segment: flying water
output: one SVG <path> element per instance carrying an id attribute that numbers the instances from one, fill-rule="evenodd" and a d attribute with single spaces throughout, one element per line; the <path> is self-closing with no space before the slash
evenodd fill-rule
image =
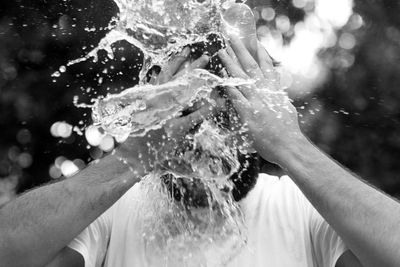
<path id="1" fill-rule="evenodd" d="M 95 125 L 101 126 L 106 132 L 113 136 L 123 136 L 127 134 L 140 136 L 145 134 L 150 130 L 154 130 L 160 128 L 167 120 L 175 117 L 186 108 L 192 105 L 197 101 L 210 98 L 211 91 L 218 86 L 225 86 L 234 84 L 239 85 L 248 84 L 252 82 L 241 79 L 223 79 L 205 70 L 199 69 L 195 69 L 173 81 L 162 85 L 154 85 L 148 84 L 127 89 L 120 94 L 110 95 L 103 99 L 97 99 L 93 107 L 93 111 L 92 115 Z"/>
<path id="2" fill-rule="evenodd" d="M 169 120 L 182 116 L 183 112 L 197 103 L 205 102 L 217 105 L 211 97 L 217 88 L 249 84 L 255 81 L 220 77 L 205 70 L 194 70 L 161 85 L 146 84 L 145 75 L 153 65 L 165 66 L 170 55 L 181 51 L 183 47 L 195 43 L 206 42 L 209 34 L 213 33 L 221 36 L 235 34 L 245 40 L 245 45 L 254 51 L 257 44 L 254 16 L 249 8 L 243 4 L 237 4 L 232 0 L 114 0 L 119 8 L 119 15 L 110 24 L 110 31 L 100 42 L 98 46 L 82 58 L 70 61 L 68 66 L 90 59 L 97 61 L 97 53 L 101 50 L 106 51 L 109 57 L 113 58 L 112 44 L 117 41 L 124 40 L 141 49 L 144 55 L 141 74 L 141 83 L 118 94 L 95 99 L 92 108 L 93 123 L 118 140 L 143 136 L 153 130 L 161 129 Z M 187 135 L 184 143 L 186 147 L 171 154 L 165 166 L 163 159 L 157 159 L 160 167 L 144 178 L 141 185 L 143 196 L 143 225 L 147 226 L 143 231 L 143 241 L 149 252 L 148 266 L 161 266 L 223 266 L 242 249 L 246 241 L 246 228 L 239 206 L 229 193 L 234 185 L 229 179 L 241 166 L 238 155 L 242 150 L 230 131 L 220 129 L 217 122 L 205 120 L 197 130 Z M 195 181 L 204 187 L 207 205 L 197 206 L 178 201 L 166 182 L 160 178 L 165 176 L 191 183 Z M 189 187 L 175 187 L 183 196 Z M 170 163 L 175 161 L 181 168 L 169 168 Z M 162 262 L 155 260 L 161 258 Z"/>
<path id="3" fill-rule="evenodd" d="M 117 27 L 122 27 L 131 36 L 140 42 L 140 45 L 144 52 L 150 56 L 153 63 L 158 64 L 165 58 L 165 55 L 184 45 L 205 40 L 205 36 L 210 33 L 219 31 L 219 14 L 222 0 L 152 0 L 148 1 L 136 0 L 114 0 L 120 9 L 119 23 Z"/>
<path id="4" fill-rule="evenodd" d="M 99 45 L 85 56 L 81 58 L 70 61 L 68 65 L 72 65 L 92 58 L 95 62 L 98 60 L 97 53 L 101 50 L 107 51 L 109 57 L 113 59 L 113 53 L 110 45 L 117 41 L 125 40 L 143 51 L 145 58 L 142 73 L 146 72 L 151 64 L 156 64 L 163 65 L 168 55 L 179 50 L 182 47 L 188 44 L 205 41 L 208 34 L 219 32 L 220 26 L 220 15 L 222 4 L 226 2 L 232 2 L 232 0 L 121 0 L 114 0 L 119 9 L 118 17 L 113 19 L 110 23 L 110 32 L 100 41 Z"/>
<path id="5" fill-rule="evenodd" d="M 221 35 L 236 34 L 247 40 L 250 34 L 252 38 L 248 42 L 254 52 L 255 30 L 255 21 L 250 8 L 244 4 L 236 4 L 232 1 L 225 0 L 201 0 L 159 1 L 115 0 L 120 10 L 118 18 L 113 21 L 114 27 L 86 57 L 69 62 L 73 64 L 92 57 L 96 61 L 98 50 L 105 50 L 113 58 L 111 44 L 116 41 L 125 40 L 141 49 L 145 56 L 142 68 L 141 83 L 137 86 L 127 89 L 119 94 L 110 95 L 95 100 L 92 110 L 92 116 L 94 124 L 100 127 L 108 134 L 119 140 L 124 140 L 128 136 L 144 136 L 148 131 L 161 128 L 168 120 L 180 116 L 185 109 L 204 99 L 210 102 L 210 94 L 218 86 L 231 86 L 247 84 L 254 82 L 250 80 L 218 77 L 205 70 L 194 70 L 171 81 L 161 85 L 145 84 L 145 74 L 154 63 L 163 66 L 167 63 L 170 54 L 179 51 L 188 44 L 204 42 L 209 34 L 214 33 Z M 193 171 L 202 169 L 189 157 L 185 163 L 180 155 L 180 162 L 192 167 L 187 169 Z M 214 178 L 228 178 L 230 173 L 215 173 Z M 226 163 L 236 156 L 226 149 Z M 214 158 L 221 158 L 220 154 L 213 155 L 208 149 L 204 151 Z M 206 165 L 205 169 L 215 169 L 215 166 Z M 228 134 L 224 139 L 229 140 Z M 212 138 L 208 136 L 210 144 Z"/>
<path id="6" fill-rule="evenodd" d="M 173 201 L 168 197 L 169 192 L 165 189 L 164 184 L 160 183 L 160 176 L 156 174 L 149 174 L 141 185 L 141 205 L 145 211 L 140 219 L 143 225 L 142 236 L 145 249 L 146 263 L 150 266 L 208 266 L 213 267 L 224 266 L 228 263 L 245 247 L 246 239 L 246 229 L 241 211 L 238 203 L 234 202 L 227 193 L 221 193 L 221 188 L 210 182 L 206 182 L 208 207 L 189 207 L 183 201 L 179 202 Z"/>

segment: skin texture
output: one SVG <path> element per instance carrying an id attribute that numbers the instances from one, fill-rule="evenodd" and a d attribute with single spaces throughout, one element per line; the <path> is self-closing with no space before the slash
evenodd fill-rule
<path id="1" fill-rule="evenodd" d="M 277 77 L 267 53 L 259 46 L 255 60 L 239 40 L 232 39 L 227 51 L 221 51 L 219 55 L 230 75 L 238 77 L 255 79 L 254 85 L 236 88 L 227 88 L 226 91 L 240 118 L 247 126 L 257 152 L 266 159 L 282 166 L 290 175 L 313 205 L 346 242 L 352 252 L 348 251 L 338 260 L 337 267 L 348 266 L 361 266 L 357 258 L 366 266 L 400 266 L 400 256 L 396 251 L 400 244 L 399 216 L 400 212 L 400 204 L 358 179 L 321 152 L 303 136 L 299 128 L 296 111 L 286 96 L 276 91 L 277 87 Z M 116 155 L 104 158 L 101 163 L 89 168 L 75 176 L 62 182 L 37 189 L 30 192 L 10 203 L 0 210 L 0 266 L 43 266 L 53 258 L 49 266 L 83 266 L 83 259 L 79 254 L 65 247 L 75 236 L 110 206 L 145 173 L 154 167 L 149 163 L 154 156 L 144 144 L 149 142 L 155 145 L 162 145 L 159 138 L 163 133 L 153 132 L 142 140 L 130 139 L 117 151 Z M 212 112 L 209 108 L 202 111 L 201 107 L 192 111 L 195 115 L 178 119 L 168 127 L 166 134 L 174 134 L 182 131 L 189 121 L 192 125 L 200 122 Z M 117 157 L 127 158 L 131 167 L 137 167 L 133 176 L 126 166 L 118 161 Z M 182 64 L 176 64 L 174 68 L 167 71 L 165 75 L 173 79 Z M 141 158 L 135 156 L 138 150 L 143 154 Z M 163 82 L 162 78 L 156 78 L 155 83 Z M 136 153 L 131 153 L 135 147 Z"/>
<path id="2" fill-rule="evenodd" d="M 245 88 L 228 88 L 227 93 L 230 97 L 242 121 L 246 121 L 255 145 L 259 153 L 267 159 L 285 166 L 292 166 L 292 161 L 286 162 L 281 159 L 287 160 L 287 154 L 291 146 L 296 142 L 285 143 L 289 140 L 297 141 L 301 139 L 302 135 L 298 125 L 296 111 L 282 94 L 269 98 L 275 101 L 284 101 L 285 107 L 279 116 L 267 109 L 264 105 L 270 106 L 262 101 L 260 97 L 250 98 L 255 102 L 251 102 L 244 96 L 250 96 L 256 88 L 250 87 Z M 256 79 L 257 82 L 255 86 L 262 87 L 267 84 L 272 91 L 276 89 L 275 84 L 269 81 L 276 78 L 270 59 L 266 53 L 264 58 L 267 62 L 259 65 L 251 61 L 249 57 L 246 53 L 236 55 L 233 49 L 240 51 L 246 51 L 240 42 L 236 42 L 232 48 L 228 47 L 229 54 L 225 51 L 220 51 L 220 57 L 231 75 L 244 78 L 250 78 L 246 75 L 260 75 L 265 78 Z M 75 266 L 83 266 L 83 259 L 81 255 L 66 247 L 64 250 L 49 266 L 70 266 L 66 263 L 79 263 Z M 351 251 L 348 251 L 341 256 L 336 265 L 338 267 L 343 267 L 350 266 L 354 267 L 361 266 L 358 260 Z M 258 70 L 256 69 L 245 71 L 246 66 L 258 66 Z M 262 107 L 261 111 L 254 112 L 253 107 Z M 274 113 L 278 107 L 273 106 Z M 264 65 L 263 70 L 259 66 Z M 241 59 L 245 63 L 240 63 Z M 241 65 L 251 63 L 250 65 Z M 320 201 L 324 203 L 325 199 Z M 249 77 L 256 78 L 254 76 Z"/>
<path id="3" fill-rule="evenodd" d="M 114 203 L 142 177 L 154 168 L 152 161 L 159 156 L 167 157 L 171 147 L 164 146 L 161 135 L 168 135 L 172 141 L 169 145 L 174 147 L 188 131 L 215 111 L 209 107 L 193 107 L 190 116 L 170 120 L 166 125 L 163 130 L 151 131 L 146 136 L 130 138 L 112 154 L 92 164 L 84 170 L 72 177 L 31 191 L 0 208 L 0 267 L 15 267 L 28 266 L 32 267 L 53 266 L 83 266 L 83 259 L 79 254 L 67 248 L 67 244 Z M 181 55 L 172 59 L 172 63 L 168 69 L 168 75 L 175 74 L 181 64 L 173 64 L 179 61 L 185 62 L 187 55 Z M 187 67 L 188 71 L 192 66 L 203 67 L 209 60 L 203 57 Z M 148 142 L 152 145 L 153 149 L 149 149 Z M 124 158 L 124 164 L 120 159 Z"/>
<path id="4" fill-rule="evenodd" d="M 4 206 L 0 211 L 0 266 L 4 267 L 21 266 L 44 266 L 62 250 L 70 241 L 108 208 L 134 184 L 138 181 L 137 177 L 132 176 L 127 167 L 112 156 L 104 158 L 99 164 L 94 164 L 74 177 L 58 183 L 48 185 L 31 191 Z"/>
<path id="5" fill-rule="evenodd" d="M 344 240 L 347 245 L 364 266 L 400 266 L 400 255 L 398 251 L 400 244 L 400 230 L 398 226 L 400 221 L 400 206 L 398 202 L 361 180 L 331 159 L 317 148 L 302 134 L 298 123 L 297 112 L 285 95 L 276 92 L 277 87 L 275 83 L 271 83 L 275 75 L 271 62 L 263 48 L 259 46 L 257 53 L 259 58 L 253 59 L 240 40 L 232 38 L 230 42 L 233 49 L 219 52 L 220 57 L 231 76 L 254 79 L 255 84 L 247 87 L 229 88 L 228 93 L 242 121 L 246 123 L 253 139 L 254 146 L 261 156 L 272 162 L 279 164 L 288 173 L 312 204 Z M 350 254 L 344 254 L 337 266 L 356 266 L 356 259 Z"/>

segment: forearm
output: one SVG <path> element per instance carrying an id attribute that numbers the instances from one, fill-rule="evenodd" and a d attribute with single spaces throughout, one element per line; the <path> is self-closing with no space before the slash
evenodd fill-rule
<path id="1" fill-rule="evenodd" d="M 400 255 L 398 251 L 400 244 L 400 205 L 396 201 L 357 178 L 323 153 L 313 145 L 305 138 L 301 138 L 292 145 L 282 157 L 280 164 L 289 174 L 313 205 L 344 240 L 351 250 L 357 255 L 364 266 L 400 266 Z"/>
<path id="2" fill-rule="evenodd" d="M 107 156 L 98 163 L 93 164 L 73 177 L 57 183 L 48 185 L 31 191 L 4 206 L 0 211 L 0 266 L 43 266 L 47 263 L 78 234 L 122 196 L 137 180 L 125 165 L 112 156 Z"/>

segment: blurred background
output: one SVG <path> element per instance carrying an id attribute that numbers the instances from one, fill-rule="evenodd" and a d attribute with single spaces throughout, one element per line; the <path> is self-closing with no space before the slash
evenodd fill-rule
<path id="1" fill-rule="evenodd" d="M 393 196 L 400 197 L 400 91 L 398 87 L 400 83 L 400 2 L 393 0 L 280 0 L 250 0 L 246 2 L 252 7 L 257 20 L 257 32 L 263 44 L 276 59 L 281 62 L 282 84 L 288 91 L 300 113 L 301 124 L 304 131 L 321 149 L 352 171 Z M 78 107 L 73 103 L 90 103 L 91 98 L 123 90 L 136 84 L 142 56 L 140 51 L 125 41 L 120 41 L 112 45 L 115 57 L 111 59 L 102 51 L 97 62 L 90 60 L 68 67 L 66 62 L 83 56 L 96 46 L 112 25 L 112 18 L 117 16 L 119 10 L 112 0 L 81 1 L 75 0 L 50 1 L 40 0 L 17 0 L 0 2 L 0 205 L 10 200 L 18 194 L 41 184 L 70 175 L 85 167 L 87 163 L 114 149 L 113 138 L 96 139 L 97 131 L 86 131 L 86 138 L 82 130 L 90 121 L 90 108 Z M 265 163 L 265 170 L 280 172 L 277 168 Z"/>

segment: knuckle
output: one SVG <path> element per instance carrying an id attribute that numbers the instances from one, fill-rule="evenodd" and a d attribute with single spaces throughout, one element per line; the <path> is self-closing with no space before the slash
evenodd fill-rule
<path id="1" fill-rule="evenodd" d="M 257 71 L 259 69 L 259 65 L 255 62 L 251 62 L 250 64 L 249 62 L 248 69 L 252 71 Z"/>

